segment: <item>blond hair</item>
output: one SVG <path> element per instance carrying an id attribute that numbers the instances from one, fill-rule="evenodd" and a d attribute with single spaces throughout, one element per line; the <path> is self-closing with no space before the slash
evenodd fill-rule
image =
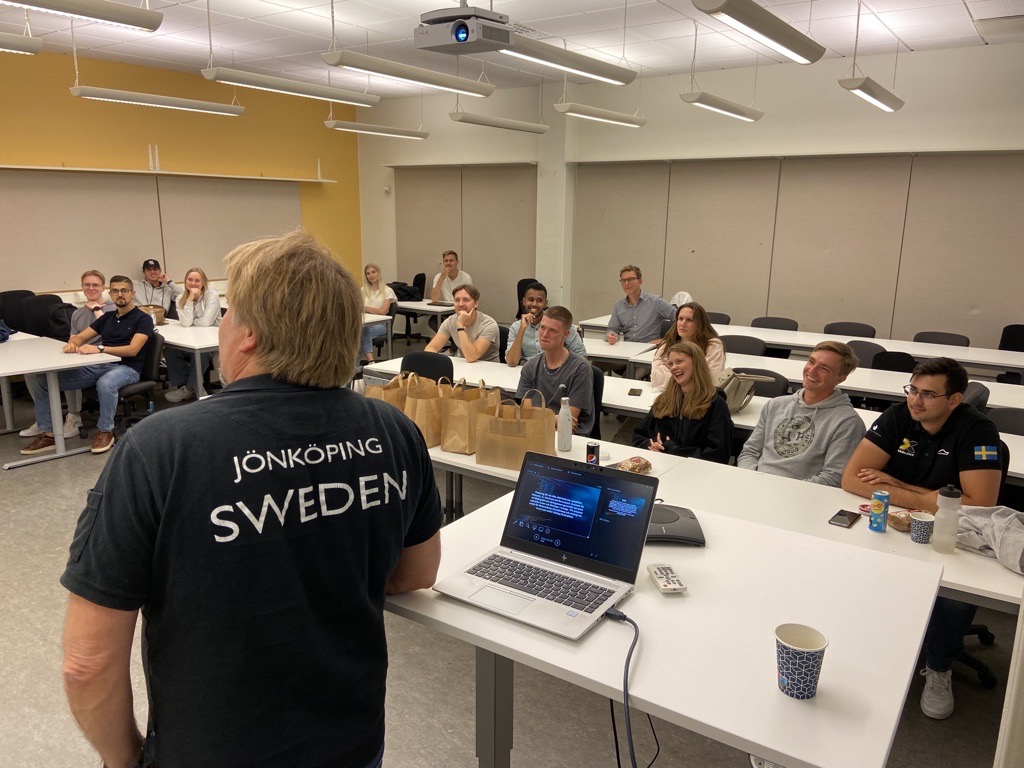
<path id="1" fill-rule="evenodd" d="M 80 282 L 84 283 L 85 277 L 93 276 L 98 277 L 102 283 L 106 284 L 106 279 L 102 272 L 92 269 L 84 272 L 81 277 Z"/>
<path id="2" fill-rule="evenodd" d="M 671 351 L 690 357 L 692 362 L 692 388 L 690 394 L 684 394 L 675 378 L 671 377 L 665 390 L 654 402 L 652 412 L 655 418 L 671 418 L 700 419 L 705 415 L 717 394 L 715 383 L 702 350 L 695 343 L 688 341 L 678 341 L 666 351 L 666 361 Z"/>
<path id="3" fill-rule="evenodd" d="M 812 353 L 820 350 L 833 352 L 840 357 L 838 374 L 845 378 L 857 368 L 860 362 L 853 350 L 850 346 L 844 343 L 836 341 L 827 340 L 817 344 L 813 349 Z"/>
<path id="4" fill-rule="evenodd" d="M 333 259 L 329 250 L 304 231 L 298 230 L 277 238 L 267 238 L 240 245 L 226 256 L 230 311 L 237 321 L 253 329 L 257 344 L 255 362 L 274 377 L 294 384 L 324 389 L 342 386 L 351 378 L 358 353 L 362 318 L 360 286 L 347 269 Z"/>
<path id="5" fill-rule="evenodd" d="M 202 294 L 205 295 L 209 285 L 209 281 L 207 276 L 203 269 L 199 267 L 192 267 L 185 271 L 183 283 L 187 281 L 188 275 L 194 272 L 200 274 L 202 285 Z M 189 299 L 190 292 L 186 287 L 179 300 L 179 305 L 182 309 L 186 306 Z"/>

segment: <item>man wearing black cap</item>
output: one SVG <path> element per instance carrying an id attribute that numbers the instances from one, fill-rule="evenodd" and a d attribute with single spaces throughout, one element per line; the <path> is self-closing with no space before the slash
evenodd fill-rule
<path id="1" fill-rule="evenodd" d="M 176 300 L 182 295 L 184 288 L 175 284 L 162 269 L 159 261 L 155 259 L 148 259 L 143 262 L 142 268 L 145 279 L 133 281 L 135 293 L 135 300 L 138 305 L 161 305 L 171 318 L 176 316 L 172 309 Z"/>

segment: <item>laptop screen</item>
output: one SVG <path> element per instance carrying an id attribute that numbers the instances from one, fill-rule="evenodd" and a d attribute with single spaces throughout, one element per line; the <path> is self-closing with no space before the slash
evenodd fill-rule
<path id="1" fill-rule="evenodd" d="M 647 532 L 658 484 L 657 479 L 552 456 L 528 453 L 523 464 L 501 542 L 503 546 L 622 581 L 634 583 Z"/>

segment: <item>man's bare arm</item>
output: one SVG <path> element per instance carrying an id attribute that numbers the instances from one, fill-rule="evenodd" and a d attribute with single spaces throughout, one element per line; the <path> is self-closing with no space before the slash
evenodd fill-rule
<path id="1" fill-rule="evenodd" d="M 387 594 L 396 594 L 431 587 L 435 582 L 441 554 L 440 531 L 421 544 L 405 548 L 396 567 L 387 579 L 385 590 Z"/>

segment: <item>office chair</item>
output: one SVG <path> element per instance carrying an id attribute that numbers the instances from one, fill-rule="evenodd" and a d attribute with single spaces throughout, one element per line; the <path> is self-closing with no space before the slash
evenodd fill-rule
<path id="1" fill-rule="evenodd" d="M 999 407 L 991 409 L 986 415 L 995 425 L 1000 432 L 1017 435 L 1024 435 L 1024 408 Z"/>
<path id="2" fill-rule="evenodd" d="M 499 348 L 498 352 L 500 363 L 506 363 L 506 349 L 509 336 L 509 328 L 505 326 L 499 326 Z"/>
<path id="3" fill-rule="evenodd" d="M 668 332 L 675 324 L 675 319 L 663 319 L 660 324 L 659 337 L 663 339 Z"/>
<path id="4" fill-rule="evenodd" d="M 798 322 L 789 318 L 770 316 L 764 316 L 755 318 L 751 322 L 751 327 L 768 328 L 791 331 L 798 331 Z M 780 359 L 788 359 L 791 353 L 790 349 L 772 348 L 766 348 L 764 356 Z"/>
<path id="5" fill-rule="evenodd" d="M 709 321 L 712 325 L 722 324 L 723 325 L 727 325 L 731 324 L 731 316 L 725 313 L 708 311 L 707 313 Z"/>
<path id="6" fill-rule="evenodd" d="M 27 290 L 9 290 L 0 292 L 0 318 L 12 331 L 26 331 L 24 311 L 22 304 L 25 300 L 34 296 L 34 292 Z"/>
<path id="7" fill-rule="evenodd" d="M 1024 352 L 1024 324 L 1011 324 L 1004 327 L 1002 331 L 999 343 L 997 349 L 1002 350 Z M 1003 383 L 1022 384 L 1022 376 L 1019 371 L 1015 372 L 1008 371 L 997 375 L 997 381 Z"/>
<path id="8" fill-rule="evenodd" d="M 422 313 L 418 313 L 412 310 L 402 309 L 397 309 L 397 315 L 403 316 L 406 320 L 406 330 L 404 336 L 407 343 L 407 347 L 411 345 L 411 340 L 412 336 L 411 329 L 412 323 L 422 316 Z M 425 298 L 426 273 L 419 273 L 414 276 L 412 285 L 415 291 L 417 291 L 421 299 Z M 422 334 L 415 334 L 418 339 L 423 339 Z"/>
<path id="9" fill-rule="evenodd" d="M 967 388 L 964 393 L 963 400 L 980 412 L 985 413 L 990 394 L 989 389 L 981 383 L 976 381 L 969 381 Z"/>
<path id="10" fill-rule="evenodd" d="M 873 368 L 877 370 L 883 370 L 912 373 L 917 364 L 916 360 L 910 353 L 887 350 L 876 354 L 873 360 Z"/>
<path id="11" fill-rule="evenodd" d="M 139 382 L 121 387 L 118 392 L 118 400 L 122 407 L 121 417 L 116 420 L 114 431 L 119 437 L 134 424 L 139 422 L 155 408 L 152 394 L 159 385 L 159 374 L 165 339 L 158 333 L 153 333 L 146 345 L 146 353 Z M 148 408 L 139 414 L 134 411 L 134 403 L 143 398 Z M 87 391 L 95 392 L 95 388 L 88 388 Z"/>
<path id="12" fill-rule="evenodd" d="M 604 374 L 602 370 L 592 363 L 594 408 L 595 420 L 590 436 L 594 440 L 601 440 L 601 412 L 603 403 L 604 379 Z"/>
<path id="13" fill-rule="evenodd" d="M 397 305 L 397 301 L 392 301 L 388 311 L 387 315 L 391 317 L 391 323 L 388 323 L 384 334 L 376 336 L 371 340 L 378 357 L 382 354 L 382 350 L 387 343 L 389 335 L 393 338 L 394 324 L 398 309 Z"/>
<path id="14" fill-rule="evenodd" d="M 970 346 L 970 339 L 964 335 L 953 333 L 930 331 L 918 332 L 913 338 L 913 342 L 928 343 L 968 347 Z"/>
<path id="15" fill-rule="evenodd" d="M 787 395 L 789 392 L 790 383 L 786 377 L 774 371 L 765 369 L 740 367 L 733 370 L 737 373 L 743 373 L 770 377 L 774 380 L 770 382 L 765 382 L 759 381 L 754 383 L 754 391 L 756 396 L 772 398 Z"/>
<path id="16" fill-rule="evenodd" d="M 874 362 L 876 355 L 886 351 L 884 347 L 876 343 L 854 339 L 847 342 L 850 347 L 858 359 L 859 365 L 865 368 L 875 368 Z"/>
<path id="17" fill-rule="evenodd" d="M 439 353 L 418 351 L 407 354 L 402 359 L 400 371 L 404 372 L 408 371 L 437 381 L 445 377 L 452 381 L 454 374 L 454 366 L 451 358 Z"/>
<path id="18" fill-rule="evenodd" d="M 825 334 L 840 336 L 851 336 L 867 338 L 874 338 L 876 335 L 876 329 L 871 325 L 864 323 L 849 321 L 839 321 L 826 324 L 823 330 Z"/>
<path id="19" fill-rule="evenodd" d="M 764 341 L 756 337 L 740 335 L 725 335 L 720 337 L 727 353 L 742 354 L 760 356 L 766 356 L 767 347 Z"/>
<path id="20" fill-rule="evenodd" d="M 70 324 L 68 314 L 65 310 L 65 303 L 58 297 L 51 294 L 36 295 L 21 300 L 20 306 L 24 316 L 25 326 L 23 330 L 36 336 L 47 337 L 66 342 L 70 337 Z"/>

